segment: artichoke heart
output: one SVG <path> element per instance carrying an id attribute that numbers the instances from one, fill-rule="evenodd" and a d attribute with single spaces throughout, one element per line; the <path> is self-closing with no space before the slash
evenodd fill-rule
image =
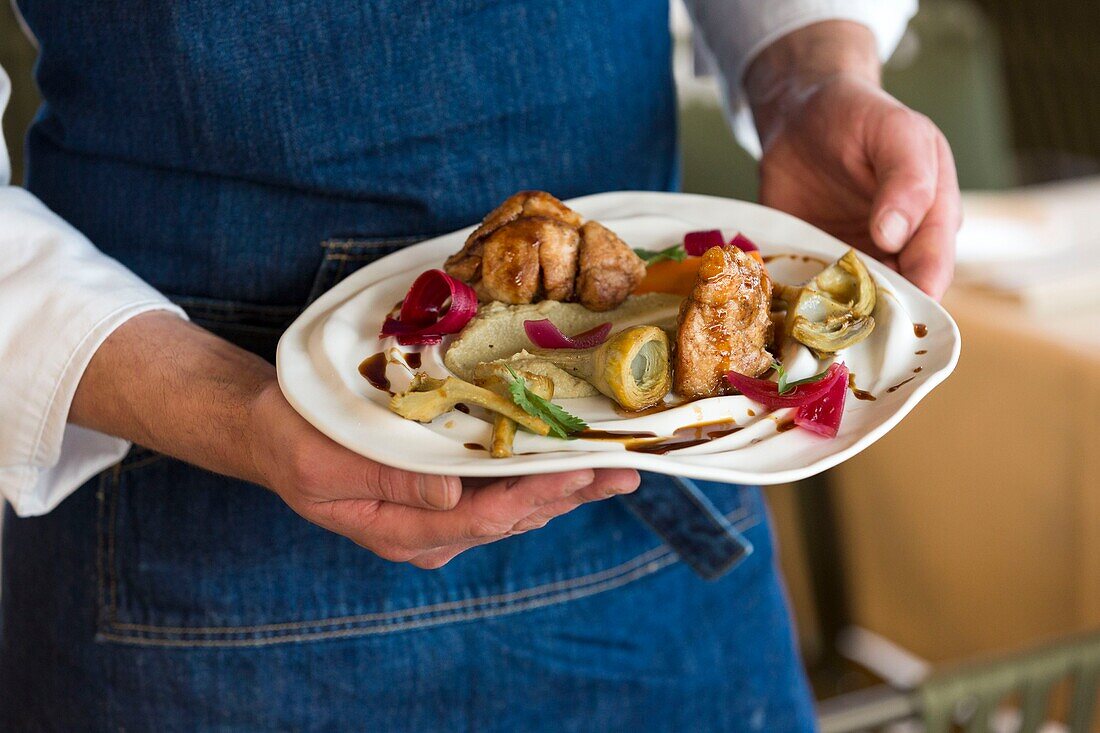
<path id="1" fill-rule="evenodd" d="M 787 309 L 785 332 L 799 342 L 807 346 L 821 359 L 860 342 L 871 334 L 875 324 L 872 314 L 876 304 L 876 286 L 872 277 L 854 250 L 850 249 L 846 254 L 801 287 L 782 286 L 779 293 L 781 299 L 786 301 Z"/>
<path id="2" fill-rule="evenodd" d="M 587 349 L 532 349 L 531 355 L 545 360 L 573 375 L 586 381 L 627 410 L 635 411 L 657 405 L 671 389 L 670 344 L 666 331 L 656 326 L 648 325 L 628 328 L 612 336 L 601 345 Z"/>

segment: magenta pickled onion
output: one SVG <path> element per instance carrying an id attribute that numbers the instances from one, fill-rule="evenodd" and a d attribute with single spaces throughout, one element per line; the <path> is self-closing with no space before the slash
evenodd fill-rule
<path id="1" fill-rule="evenodd" d="M 693 256 L 700 256 L 713 247 L 718 246 L 725 246 L 725 241 L 721 230 L 707 230 L 705 231 L 695 231 L 685 234 L 684 239 L 684 248 L 687 254 Z"/>
<path id="2" fill-rule="evenodd" d="M 565 335 L 548 319 L 540 320 L 524 320 L 525 333 L 537 347 L 553 349 L 559 348 L 578 349 L 590 348 L 603 343 L 610 333 L 613 325 L 609 322 L 601 324 L 591 329 L 571 337 Z"/>
<path id="3" fill-rule="evenodd" d="M 793 422 L 798 426 L 828 438 L 833 438 L 837 435 L 841 421 L 847 392 L 848 369 L 841 363 L 837 377 L 833 380 L 825 394 L 816 400 L 805 404 L 798 408 Z"/>
<path id="4" fill-rule="evenodd" d="M 811 403 L 823 397 L 837 381 L 847 382 L 847 368 L 842 364 L 834 363 L 827 369 L 825 377 L 816 383 L 798 385 L 789 393 L 782 395 L 778 394 L 778 384 L 769 380 L 750 377 L 731 371 L 726 374 L 727 381 L 745 396 L 754 401 L 762 404 L 770 410 L 798 407 Z"/>
<path id="5" fill-rule="evenodd" d="M 401 345 L 428 345 L 440 343 L 443 335 L 457 333 L 473 318 L 477 310 L 477 295 L 471 286 L 450 276 L 441 270 L 433 269 L 424 272 L 414 281 L 402 303 L 399 318 L 386 317 L 379 337 L 395 336 Z"/>
<path id="6" fill-rule="evenodd" d="M 759 251 L 759 248 L 750 240 L 739 232 L 729 243 L 729 245 L 737 247 L 744 252 Z"/>

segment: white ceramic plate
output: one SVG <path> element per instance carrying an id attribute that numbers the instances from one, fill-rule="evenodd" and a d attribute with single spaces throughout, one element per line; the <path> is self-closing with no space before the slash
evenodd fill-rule
<path id="1" fill-rule="evenodd" d="M 455 411 L 424 425 L 403 419 L 387 409 L 389 394 L 371 386 L 357 371 L 363 358 L 397 345 L 376 337 L 383 319 L 421 271 L 441 266 L 446 257 L 460 248 L 472 227 L 404 249 L 362 268 L 316 301 L 292 324 L 280 341 L 277 362 L 280 385 L 289 402 L 320 431 L 355 452 L 390 465 L 419 472 L 468 476 L 504 476 L 603 467 L 627 467 L 694 478 L 743 483 L 773 484 L 801 479 L 834 466 L 864 449 L 891 429 L 955 368 L 960 349 L 960 334 L 950 315 L 901 276 L 864 257 L 880 288 L 874 333 L 862 343 L 838 355 L 854 373 L 857 387 L 874 395 L 875 401 L 848 398 L 839 436 L 827 440 L 801 430 L 778 430 L 792 410 L 770 413 L 741 395 L 705 399 L 642 417 L 622 418 L 603 397 L 559 401 L 566 409 L 586 419 L 594 430 L 648 432 L 671 437 L 677 429 L 718 420 L 734 420 L 741 429 L 721 438 L 661 455 L 628 450 L 619 442 L 584 440 L 563 441 L 520 432 L 512 459 L 494 459 L 467 444 L 488 445 L 492 427 L 477 416 Z M 705 196 L 646 192 L 615 192 L 575 199 L 567 203 L 586 218 L 601 221 L 636 248 L 659 249 L 680 241 L 686 231 L 721 228 L 730 236 L 739 230 L 758 244 L 776 281 L 795 283 L 808 278 L 846 252 L 846 245 L 796 218 L 752 203 Z M 795 377 L 809 376 L 824 367 L 805 348 L 792 344 L 781 357 Z M 421 369 L 439 377 L 447 374 L 442 357 L 443 346 L 402 348 L 405 352 L 423 348 Z M 398 365 L 387 371 L 396 389 L 409 379 Z M 914 324 L 925 324 L 927 335 L 918 338 Z"/>

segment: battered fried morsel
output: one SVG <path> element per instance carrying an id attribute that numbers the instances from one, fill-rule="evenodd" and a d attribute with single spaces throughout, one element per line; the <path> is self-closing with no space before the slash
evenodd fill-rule
<path id="1" fill-rule="evenodd" d="M 577 300 L 592 311 L 609 311 L 621 304 L 646 276 L 646 264 L 617 235 L 597 222 L 591 221 L 581 227 L 580 234 L 579 272 L 576 289 Z"/>
<path id="2" fill-rule="evenodd" d="M 722 393 L 725 372 L 732 371 L 756 377 L 768 369 L 774 359 L 765 349 L 771 325 L 769 316 L 772 286 L 761 264 L 735 247 L 713 247 L 704 254 L 693 291 L 681 306 L 674 372 L 674 392 L 685 397 L 713 396 Z"/>
<path id="3" fill-rule="evenodd" d="M 478 279 L 484 254 L 483 245 L 488 236 L 503 226 L 522 217 L 543 217 L 556 220 L 574 229 L 580 227 L 582 220 L 580 216 L 550 194 L 540 191 L 521 191 L 511 196 L 499 206 L 484 217 L 481 224 L 468 237 L 462 250 L 449 257 L 444 268 L 447 273 L 466 282 L 473 282 Z"/>
<path id="4" fill-rule="evenodd" d="M 572 296 L 580 237 L 576 230 L 555 219 L 543 217 L 524 217 L 500 226 L 484 239 L 483 246 L 481 279 L 475 287 L 481 298 L 512 304 L 530 303 L 543 293 L 551 299 L 565 300 Z"/>
<path id="5" fill-rule="evenodd" d="M 645 276 L 645 263 L 614 233 L 594 221 L 581 226 L 582 218 L 549 193 L 525 190 L 512 196 L 486 216 L 479 227 L 469 235 L 462 250 L 449 258 L 444 266 L 447 273 L 474 286 L 481 300 L 496 300 L 510 304 L 529 303 L 539 299 L 564 301 L 575 300 L 595 311 L 611 310 L 624 302 Z"/>

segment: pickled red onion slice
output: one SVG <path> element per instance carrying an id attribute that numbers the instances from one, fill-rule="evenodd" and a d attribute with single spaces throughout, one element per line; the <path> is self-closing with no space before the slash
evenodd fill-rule
<path id="1" fill-rule="evenodd" d="M 477 310 L 477 296 L 472 287 L 438 269 L 432 269 L 424 272 L 414 281 L 402 303 L 399 318 L 387 317 L 382 326 L 380 337 L 395 336 L 400 345 L 427 345 L 440 343 L 443 335 L 457 333 L 473 318 Z"/>
<path id="2" fill-rule="evenodd" d="M 560 348 L 581 349 L 594 347 L 604 342 L 610 333 L 612 325 L 609 321 L 572 337 L 567 336 L 563 333 L 548 319 L 524 321 L 524 329 L 529 339 L 538 347 L 553 349 Z"/>

